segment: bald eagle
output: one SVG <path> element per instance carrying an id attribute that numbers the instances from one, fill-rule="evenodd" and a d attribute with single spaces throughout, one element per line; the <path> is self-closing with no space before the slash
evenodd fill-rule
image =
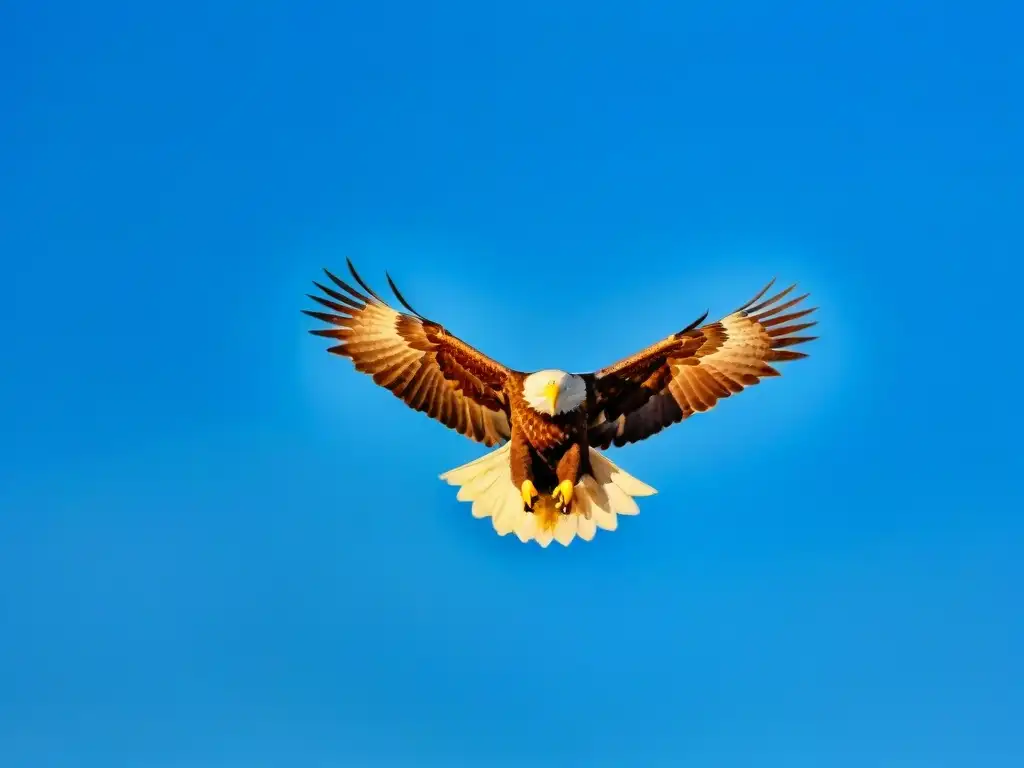
<path id="1" fill-rule="evenodd" d="M 362 280 L 349 259 L 348 269 L 361 291 L 324 269 L 331 286 L 312 281 L 323 294 L 308 296 L 330 311 L 302 310 L 306 314 L 329 325 L 310 332 L 336 342 L 327 351 L 350 359 L 356 367 L 416 410 L 421 411 L 468 438 L 496 450 L 441 475 L 441 479 L 460 488 L 457 499 L 471 502 L 474 517 L 490 517 L 497 533 L 548 546 L 553 539 L 566 546 L 577 536 L 590 541 L 598 529 L 615 530 L 618 514 L 638 514 L 635 498 L 653 495 L 656 491 L 613 464 L 601 451 L 643 440 L 743 389 L 780 373 L 769 364 L 805 358 L 807 354 L 787 349 L 817 337 L 795 335 L 816 322 L 796 322 L 817 308 L 792 310 L 809 294 L 787 299 L 794 285 L 762 301 L 774 280 L 740 308 L 716 322 L 703 325 L 708 312 L 679 331 L 633 355 L 596 372 L 579 374 L 553 369 L 525 373 L 496 362 L 412 308 L 387 274 L 387 282 L 404 312 L 394 309 Z"/>

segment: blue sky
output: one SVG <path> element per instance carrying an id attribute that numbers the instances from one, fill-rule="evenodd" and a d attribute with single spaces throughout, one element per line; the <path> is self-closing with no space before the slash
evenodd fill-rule
<path id="1" fill-rule="evenodd" d="M 624 4 L 49 2 L 14 1 L 0 15 L 0 256 L 4 263 L 0 440 L 0 763 L 11 768 L 129 765 L 147 767 L 558 765 L 1007 766 L 1024 764 L 1021 466 L 1016 292 L 1024 243 L 1024 65 L 1016 4 L 927 2 Z M 596 369 L 677 329 L 705 311 L 726 314 L 774 275 L 813 291 L 823 338 L 776 379 L 612 458 L 660 491 L 614 533 L 546 551 L 495 535 L 436 475 L 481 453 L 479 448 L 397 402 L 307 334 L 304 294 L 322 266 L 341 268 L 347 255 L 377 284 L 387 268 L 416 307 L 512 367 Z"/>

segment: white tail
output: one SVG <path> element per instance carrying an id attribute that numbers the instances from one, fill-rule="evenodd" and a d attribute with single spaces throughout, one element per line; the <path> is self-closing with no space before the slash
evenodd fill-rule
<path id="1" fill-rule="evenodd" d="M 544 494 L 536 502 L 532 513 L 524 512 L 520 489 L 512 482 L 509 460 L 510 442 L 501 447 L 468 463 L 442 474 L 440 478 L 449 484 L 460 487 L 456 499 L 472 502 L 472 515 L 478 518 L 491 517 L 494 528 L 499 535 L 514 533 L 523 542 L 534 540 L 544 548 L 554 540 L 566 546 L 577 536 L 588 541 L 593 538 L 598 528 L 611 531 L 617 528 L 617 515 L 636 515 L 640 511 L 633 498 L 653 495 L 657 491 L 625 472 L 595 449 L 588 449 L 593 476 L 585 475 L 575 487 L 571 512 L 566 515 L 556 509 L 550 495 Z"/>

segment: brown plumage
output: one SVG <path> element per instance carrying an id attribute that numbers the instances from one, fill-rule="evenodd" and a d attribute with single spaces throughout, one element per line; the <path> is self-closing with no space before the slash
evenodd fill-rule
<path id="1" fill-rule="evenodd" d="M 816 322 L 793 323 L 815 311 L 815 307 L 779 314 L 802 303 L 807 294 L 779 303 L 793 291 L 794 285 L 755 305 L 774 283 L 774 279 L 752 299 L 734 312 L 717 322 L 697 327 L 704 318 L 631 357 L 598 371 L 593 378 L 595 396 L 591 405 L 589 439 L 594 447 L 620 446 L 644 439 L 698 412 L 707 411 L 720 400 L 759 383 L 762 378 L 781 375 L 770 363 L 780 363 L 807 357 L 805 353 L 786 349 L 810 341 L 817 337 L 794 335 L 813 326 Z"/>
<path id="2" fill-rule="evenodd" d="M 807 357 L 789 348 L 815 339 L 797 334 L 816 324 L 802 320 L 816 308 L 797 309 L 807 295 L 789 299 L 794 285 L 762 301 L 774 280 L 746 304 L 717 322 L 701 325 L 706 314 L 680 331 L 627 358 L 593 373 L 540 372 L 532 375 L 505 367 L 413 310 L 388 275 L 387 280 L 404 312 L 392 308 L 363 281 L 349 261 L 350 274 L 361 291 L 325 270 L 331 285 L 315 283 L 323 294 L 309 296 L 329 311 L 303 311 L 329 326 L 310 333 L 337 341 L 328 351 L 351 359 L 355 366 L 409 405 L 473 440 L 488 446 L 507 444 L 495 460 L 479 460 L 442 476 L 465 486 L 459 498 L 471 498 L 471 486 L 501 534 L 514 531 L 524 540 L 535 538 L 544 545 L 552 537 L 566 544 L 576 533 L 589 539 L 593 512 L 600 528 L 603 512 L 636 514 L 632 497 L 655 492 L 610 463 L 595 450 L 643 440 L 779 372 L 771 365 Z M 528 519 L 506 520 L 507 503 L 501 483 L 487 485 L 468 470 L 480 462 L 477 474 L 494 473 L 498 457 L 510 484 L 522 492 L 528 513 L 532 509 L 527 484 L 543 497 L 554 492 L 560 483 L 569 486 L 558 500 L 563 513 L 569 514 L 573 487 L 583 494 L 579 525 L 561 537 L 553 528 L 545 533 Z M 535 407 L 536 394 L 525 391 L 533 378 L 556 374 L 585 387 L 567 410 L 544 413 Z"/>
<path id="3" fill-rule="evenodd" d="M 331 328 L 312 330 L 313 334 L 338 340 L 328 351 L 351 359 L 358 370 L 372 375 L 375 382 L 389 390 L 411 407 L 424 413 L 463 435 L 490 447 L 510 438 L 509 411 L 502 389 L 511 371 L 450 334 L 441 326 L 422 317 L 407 304 L 388 277 L 396 296 L 410 314 L 401 314 L 390 307 L 364 283 L 349 262 L 353 277 L 368 295 L 363 294 L 326 270 L 326 274 L 339 290 L 314 282 L 324 295 L 308 295 L 331 312 L 304 310 L 305 314 L 329 324 Z"/>

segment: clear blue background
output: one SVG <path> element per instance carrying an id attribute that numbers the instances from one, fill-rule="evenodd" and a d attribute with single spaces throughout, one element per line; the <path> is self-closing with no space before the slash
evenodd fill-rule
<path id="1" fill-rule="evenodd" d="M 3 261 L 0 371 L 0 765 L 30 767 L 554 765 L 1017 766 L 1024 764 L 1024 677 L 1019 306 L 1015 303 L 1024 246 L 1024 61 L 1021 12 L 1010 2 L 568 3 L 14 2 L 0 10 L 0 257 Z M 720 317 L 777 275 L 813 292 L 823 337 L 783 375 L 614 458 L 660 491 L 614 533 L 548 550 L 495 535 L 436 476 L 482 450 L 408 409 L 308 336 L 304 294 L 323 265 L 340 269 L 349 255 L 377 285 L 388 268 L 416 307 L 512 367 L 595 369 L 677 329 L 707 308 Z"/>

